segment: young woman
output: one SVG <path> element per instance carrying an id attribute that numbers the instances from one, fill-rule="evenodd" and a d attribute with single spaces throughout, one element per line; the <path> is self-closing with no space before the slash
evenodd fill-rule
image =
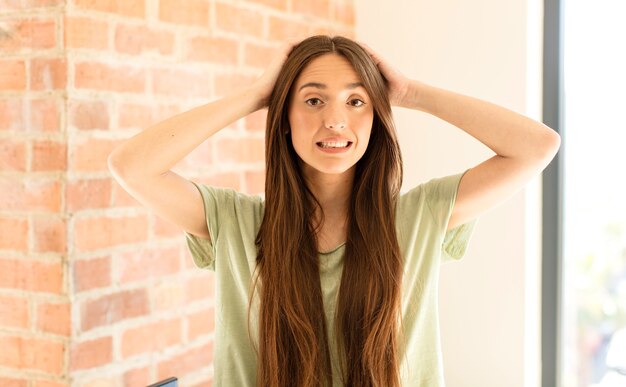
<path id="1" fill-rule="evenodd" d="M 120 145 L 109 157 L 110 170 L 127 191 L 161 217 L 180 225 L 186 232 L 188 246 L 197 265 L 216 271 L 217 284 L 214 380 L 216 386 L 443 386 L 436 297 L 440 261 L 462 257 L 477 216 L 512 196 L 545 168 L 559 149 L 560 137 L 545 125 L 496 105 L 407 79 L 369 49 L 343 37 L 316 36 L 286 47 L 258 81 L 248 88 L 158 123 Z M 169 169 L 219 129 L 268 105 L 266 137 L 266 197 L 244 195 L 234 190 L 194 184 Z M 492 149 L 497 155 L 462 173 L 434 179 L 400 195 L 402 162 L 391 113 L 391 104 L 428 112 L 462 129 Z"/>

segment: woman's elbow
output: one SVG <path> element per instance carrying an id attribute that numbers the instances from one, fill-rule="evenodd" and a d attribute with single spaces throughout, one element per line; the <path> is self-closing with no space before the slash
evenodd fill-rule
<path id="1" fill-rule="evenodd" d="M 559 133 L 551 129 L 549 133 L 549 138 L 547 141 L 550 155 L 551 153 L 553 157 L 558 153 L 561 145 L 561 137 Z"/>
<path id="2" fill-rule="evenodd" d="M 119 147 L 117 147 L 109 154 L 107 158 L 107 162 L 108 168 L 111 173 L 115 179 L 119 181 L 128 179 L 130 175 L 128 163 L 124 162 L 122 155 L 120 151 Z"/>
<path id="3" fill-rule="evenodd" d="M 546 128 L 548 129 L 542 139 L 541 144 L 539 148 L 539 157 L 547 161 L 548 163 L 555 157 L 559 150 L 561 145 L 561 136 L 557 132 L 550 128 Z"/>

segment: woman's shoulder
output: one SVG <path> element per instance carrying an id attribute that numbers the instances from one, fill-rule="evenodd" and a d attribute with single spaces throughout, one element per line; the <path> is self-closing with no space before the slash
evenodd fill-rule
<path id="1" fill-rule="evenodd" d="M 254 202 L 260 202 L 264 201 L 264 195 L 260 193 L 252 193 L 246 192 L 242 190 L 227 186 L 220 186 L 212 184 L 195 181 L 191 181 L 199 190 L 209 194 L 229 199 L 235 199 Z"/>
<path id="2" fill-rule="evenodd" d="M 425 199 L 429 198 L 432 199 L 444 196 L 450 196 L 450 193 L 456 191 L 461 178 L 465 171 L 464 172 L 430 178 L 400 194 L 398 199 L 405 201 L 421 197 Z"/>
<path id="3" fill-rule="evenodd" d="M 214 207 L 216 211 L 222 212 L 239 211 L 262 211 L 264 208 L 264 195 L 245 192 L 232 187 L 218 186 L 210 184 L 194 182 L 201 194 L 206 208 L 207 206 Z"/>
<path id="4" fill-rule="evenodd" d="M 454 202 L 459 182 L 464 172 L 459 173 L 430 178 L 402 193 L 398 197 L 397 210 L 398 216 L 409 216 L 421 211 L 424 208 L 428 208 L 428 210 L 436 213 L 441 211 L 440 207 L 449 208 Z"/>

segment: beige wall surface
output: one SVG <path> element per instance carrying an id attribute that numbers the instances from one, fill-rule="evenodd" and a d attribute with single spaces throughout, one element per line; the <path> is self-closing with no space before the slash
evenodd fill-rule
<path id="1" fill-rule="evenodd" d="M 445 377 L 448 387 L 539 386 L 539 239 L 540 216 L 539 178 L 525 189 L 497 208 L 480 217 L 466 256 L 461 262 L 443 265 L 440 283 L 440 310 Z M 407 76 L 437 86 L 490 101 L 537 119 L 541 101 L 541 13 L 540 2 L 535 0 L 418 1 L 398 0 L 391 2 L 361 0 L 356 2 L 356 35 L 390 61 Z M 405 166 L 404 191 L 433 177 L 456 173 L 471 167 L 493 155 L 492 151 L 459 129 L 439 119 L 417 111 L 395 109 L 395 115 Z"/>

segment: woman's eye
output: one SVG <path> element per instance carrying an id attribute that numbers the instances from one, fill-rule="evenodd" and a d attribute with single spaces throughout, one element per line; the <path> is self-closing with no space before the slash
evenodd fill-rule
<path id="1" fill-rule="evenodd" d="M 350 101 L 350 104 L 355 107 L 360 107 L 364 105 L 365 103 L 365 102 L 359 99 L 354 99 Z"/>
<path id="2" fill-rule="evenodd" d="M 322 103 L 322 101 L 318 98 L 311 98 L 307 100 L 306 99 L 305 103 L 311 106 L 316 106 Z"/>

